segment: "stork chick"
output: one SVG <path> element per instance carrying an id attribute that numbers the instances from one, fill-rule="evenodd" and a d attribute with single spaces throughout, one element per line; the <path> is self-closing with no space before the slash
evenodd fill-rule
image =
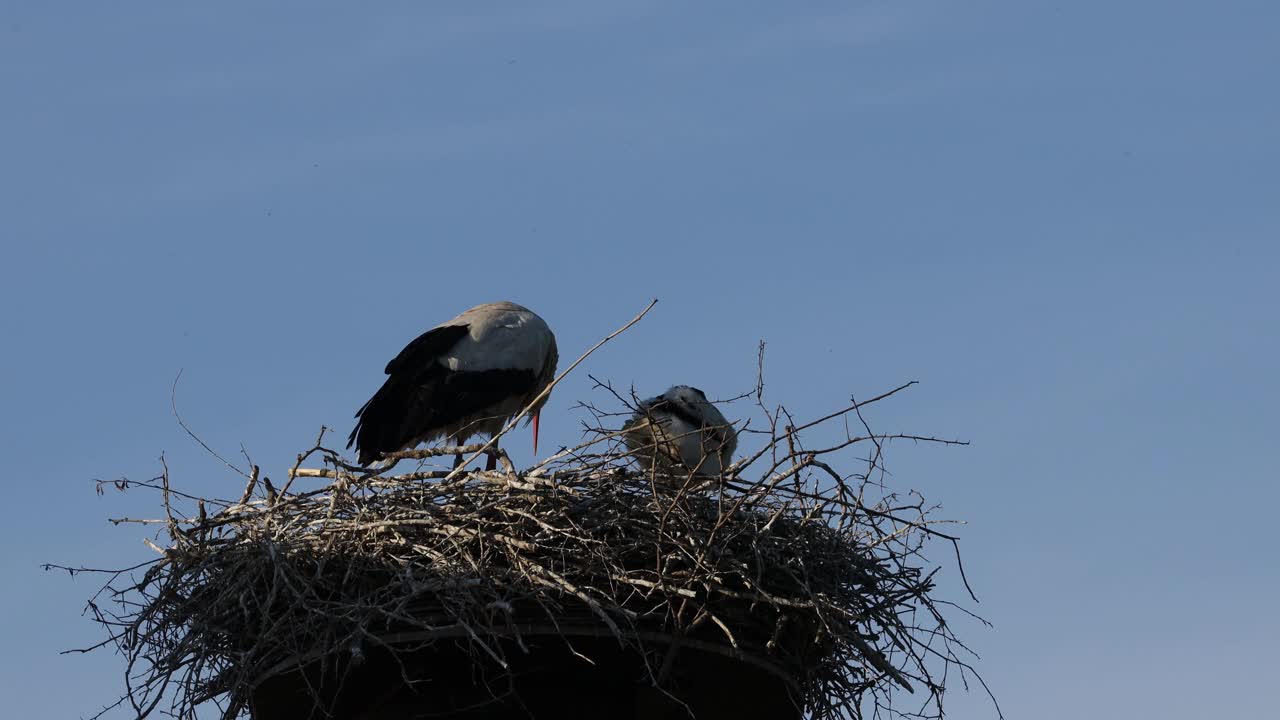
<path id="1" fill-rule="evenodd" d="M 624 426 L 624 443 L 646 467 L 653 465 L 668 471 L 678 466 L 693 474 L 707 476 L 720 475 L 729 465 L 737 444 L 737 436 L 732 426 L 700 389 L 678 384 L 661 395 L 642 402 L 636 413 Z"/>

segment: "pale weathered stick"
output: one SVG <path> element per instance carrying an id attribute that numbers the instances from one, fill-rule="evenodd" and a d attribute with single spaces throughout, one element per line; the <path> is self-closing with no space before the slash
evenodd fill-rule
<path id="1" fill-rule="evenodd" d="M 385 454 L 381 459 L 388 462 L 387 468 L 395 462 L 402 459 L 425 459 L 449 455 L 458 455 L 470 453 L 481 453 L 488 447 L 484 444 L 477 443 L 461 446 L 448 446 L 414 449 Z"/>

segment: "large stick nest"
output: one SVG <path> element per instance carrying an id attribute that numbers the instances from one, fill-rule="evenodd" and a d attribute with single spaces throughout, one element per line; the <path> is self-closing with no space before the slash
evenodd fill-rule
<path id="1" fill-rule="evenodd" d="M 934 573 L 920 552 L 932 538 L 952 545 L 918 495 L 899 496 L 883 488 L 882 449 L 892 438 L 935 439 L 848 431 L 861 420 L 864 401 L 809 423 L 794 423 L 781 409 L 766 412 L 761 445 L 718 478 L 691 477 L 637 465 L 606 426 L 619 427 L 616 419 L 600 413 L 585 442 L 523 472 L 509 466 L 496 472 L 431 470 L 424 462 L 443 450 L 400 453 L 399 460 L 419 460 L 415 472 L 357 468 L 320 444 L 299 457 L 287 486 L 278 491 L 256 471 L 239 501 L 194 498 L 175 491 L 166 474 L 141 484 L 163 493 L 165 539 L 159 560 L 114 574 L 89 607 L 128 662 L 123 703 L 142 717 L 156 711 L 195 719 L 198 707 L 213 702 L 227 719 L 245 714 L 254 683 L 299 664 L 356 660 L 373 648 L 421 647 L 439 639 L 468 643 L 477 661 L 503 665 L 524 634 L 590 632 L 614 637 L 642 652 L 664 638 L 732 657 L 784 676 L 811 718 L 858 717 L 892 710 L 894 693 L 910 692 L 912 716 L 942 717 L 942 680 L 951 669 L 969 670 L 934 597 Z M 825 448 L 806 449 L 802 436 L 835 426 L 841 438 Z M 324 478 L 326 486 L 302 490 L 303 478 Z M 858 458 L 855 473 L 836 469 L 848 457 Z"/>

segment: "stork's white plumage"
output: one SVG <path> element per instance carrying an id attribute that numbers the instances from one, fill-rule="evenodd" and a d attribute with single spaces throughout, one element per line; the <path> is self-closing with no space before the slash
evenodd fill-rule
<path id="1" fill-rule="evenodd" d="M 677 463 L 686 471 L 701 475 L 719 475 L 730 463 L 737 444 L 737 436 L 732 426 L 700 389 L 682 385 L 672 387 L 661 395 L 642 402 L 637 412 L 624 426 L 624 442 L 646 467 L 653 463 L 669 472 Z"/>
<path id="2" fill-rule="evenodd" d="M 552 382 L 559 356 L 553 333 L 543 319 L 526 308 L 508 301 L 479 305 L 417 337 L 386 365 L 387 381 L 356 414 L 358 421 L 346 447 L 356 445 L 360 463 L 366 465 L 385 454 L 413 447 L 420 443 L 446 438 L 460 445 L 475 434 L 496 434 Z M 539 412 L 546 398 L 531 413 L 536 454 Z M 490 455 L 490 470 L 497 460 Z"/>

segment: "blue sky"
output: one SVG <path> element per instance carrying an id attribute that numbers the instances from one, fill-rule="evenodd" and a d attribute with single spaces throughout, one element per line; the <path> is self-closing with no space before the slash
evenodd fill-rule
<path id="1" fill-rule="evenodd" d="M 963 526 L 966 567 L 994 629 L 959 624 L 1009 718 L 1260 717 L 1271 714 L 1280 593 L 1273 511 L 1280 498 L 1271 454 L 1278 423 L 1280 127 L 1280 9 L 1263 2 L 711 2 L 305 3 L 132 6 L 13 1 L 0 8 L 0 195 L 2 231 L 0 435 L 10 479 L 0 559 L 10 589 L 0 595 L 6 716 L 64 718 L 90 714 L 120 688 L 120 665 L 111 655 L 58 656 L 99 636 L 78 614 L 93 582 L 40 571 L 42 561 L 114 567 L 147 556 L 137 529 L 111 527 L 105 517 L 154 512 L 149 495 L 94 494 L 92 478 L 152 477 L 164 452 L 176 482 L 196 492 L 235 494 L 241 482 L 187 439 L 169 413 L 169 384 L 182 368 L 179 402 L 187 422 L 220 452 L 246 451 L 277 478 L 323 423 L 347 433 L 351 414 L 378 385 L 382 365 L 418 332 L 478 302 L 509 298 L 535 308 L 556 330 L 563 354 L 573 357 L 657 297 L 656 310 L 559 388 L 542 417 L 546 447 L 577 439 L 575 401 L 596 400 L 585 372 L 652 394 L 682 382 L 728 397 L 753 385 L 756 343 L 766 339 L 769 398 L 809 417 L 913 379 L 922 385 L 869 416 L 876 428 L 963 437 L 969 448 L 897 445 L 888 456 L 896 487 L 920 489 Z M 982 694 L 949 696 L 955 717 L 993 717 Z M 936 548 L 946 594 L 961 597 L 946 548 Z M 529 460 L 527 432 L 510 442 L 518 460 Z"/>

